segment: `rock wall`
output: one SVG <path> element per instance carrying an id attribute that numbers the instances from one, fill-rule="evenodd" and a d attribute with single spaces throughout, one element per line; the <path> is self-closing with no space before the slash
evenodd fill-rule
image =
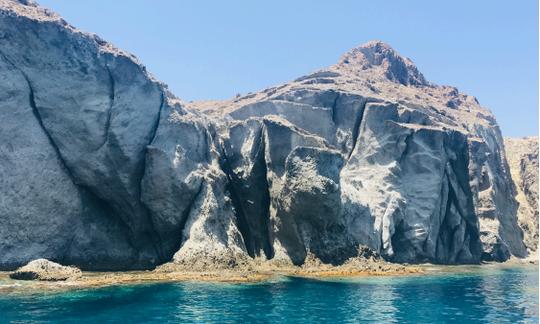
<path id="1" fill-rule="evenodd" d="M 504 142 L 506 150 L 506 154 L 516 189 L 516 199 L 519 203 L 518 216 L 518 223 L 524 233 L 524 242 L 527 248 L 531 253 L 538 251 L 538 229 L 539 225 L 538 220 L 539 215 L 538 208 L 538 188 L 539 184 L 538 180 L 539 170 L 538 154 L 539 148 L 538 137 L 527 137 L 525 138 L 505 138 Z"/>
<path id="2" fill-rule="evenodd" d="M 29 2 L 1 1 L 0 28 L 2 32 L 0 55 L 5 99 L 0 102 L 1 110 L 12 129 L 2 127 L 1 158 L 2 189 L 1 218 L 2 241 L 0 245 L 1 267 L 12 268 L 39 256 L 92 269 L 148 268 L 170 260 L 182 241 L 182 229 L 199 188 L 206 169 L 211 169 L 210 147 L 207 142 L 207 126 L 201 121 L 192 122 L 164 85 L 156 81 L 135 58 L 113 47 L 96 36 L 78 31 L 57 16 Z M 190 156 L 179 165 L 174 164 L 174 153 L 183 146 Z M 169 143 L 163 143 L 162 136 L 181 136 Z"/>
<path id="3" fill-rule="evenodd" d="M 190 267 L 228 267 L 246 264 L 254 258 L 279 263 L 303 264 L 308 255 L 329 264 L 341 264 L 367 247 L 393 262 L 477 263 L 483 260 L 504 261 L 512 255 L 523 258 L 527 253 L 516 217 L 518 206 L 505 155 L 500 131 L 491 113 L 479 105 L 475 98 L 459 93 L 455 88 L 430 84 L 411 62 L 382 42 L 372 42 L 347 52 L 337 64 L 291 82 L 227 101 L 184 104 L 170 93 L 165 85 L 155 80 L 135 58 L 93 35 L 76 30 L 61 18 L 29 1 L 0 0 L 0 115 L 4 123 L 0 131 L 0 269 L 12 269 L 39 257 L 94 270 L 151 268 L 169 261 Z"/>

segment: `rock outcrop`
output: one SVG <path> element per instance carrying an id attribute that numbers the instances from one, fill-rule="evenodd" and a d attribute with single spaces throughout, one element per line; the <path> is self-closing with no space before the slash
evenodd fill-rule
<path id="1" fill-rule="evenodd" d="M 10 278 L 20 280 L 29 280 L 52 281 L 61 281 L 77 279 L 82 276 L 82 272 L 77 268 L 70 266 L 63 266 L 45 259 L 37 259 L 18 269 L 10 274 Z"/>
<path id="2" fill-rule="evenodd" d="M 524 242 L 528 250 L 532 253 L 538 251 L 538 229 L 539 225 L 538 221 L 539 217 L 538 205 L 539 167 L 539 146 L 538 137 L 526 137 L 524 138 L 505 138 L 504 141 L 506 150 L 506 154 L 516 189 L 516 199 L 519 203 L 518 216 L 518 222 L 524 233 Z"/>
<path id="3" fill-rule="evenodd" d="M 0 115 L 4 122 L 0 132 L 0 269 L 12 269 L 39 257 L 94 270 L 150 268 L 169 261 L 191 267 L 234 266 L 249 263 L 253 258 L 288 264 L 302 265 L 308 256 L 329 264 L 343 264 L 367 247 L 391 262 L 474 263 L 528 255 L 516 217 L 518 207 L 499 129 L 492 114 L 478 104 L 475 98 L 458 92 L 455 88 L 430 84 L 412 63 L 383 42 L 371 42 L 346 53 L 337 64 L 291 82 L 227 101 L 184 104 L 167 90 L 166 86 L 154 79 L 136 59 L 94 35 L 81 32 L 56 15 L 30 1 L 0 0 Z"/>
<path id="4" fill-rule="evenodd" d="M 434 85 L 428 82 L 409 59 L 403 58 L 383 42 L 372 42 L 347 52 L 337 64 L 284 85 L 223 102 L 192 103 L 188 106 L 225 121 L 225 142 L 232 142 L 237 149 L 224 152 L 231 161 L 246 161 L 247 152 L 259 151 L 260 142 L 265 144 L 266 176 L 270 195 L 269 232 L 274 233 L 272 257 L 289 259 L 294 263 L 302 263 L 306 253 L 312 253 L 326 262 L 338 263 L 355 255 L 358 246 L 363 244 L 379 252 L 387 259 L 398 262 L 472 263 L 482 260 L 505 260 L 512 255 L 523 257 L 527 253 L 522 241 L 522 233 L 516 222 L 517 202 L 513 199 L 514 191 L 504 152 L 501 134 L 492 114 L 480 106 L 475 98 L 458 92 L 456 88 Z M 335 173 L 325 176 L 326 191 L 313 186 L 304 193 L 288 181 L 287 167 L 301 147 L 321 150 L 341 157 L 334 160 Z M 237 164 L 232 177 L 240 188 L 251 188 L 252 158 L 246 163 Z M 279 134 L 266 130 L 269 119 L 280 120 L 283 129 Z M 311 170 L 322 170 L 315 162 L 320 153 L 301 159 L 305 165 L 309 160 Z M 301 193 L 301 202 L 297 218 L 290 207 L 295 196 Z M 253 209 L 253 199 L 245 199 L 238 204 Z M 323 175 L 306 170 L 309 180 Z M 262 123 L 262 132 L 255 128 L 256 122 Z M 301 180 L 307 187 L 316 181 Z M 321 212 L 314 216 L 309 206 Z M 253 134 L 260 134 L 261 140 L 256 140 Z M 255 210 L 266 210 L 260 204 Z M 285 239 L 279 238 L 282 231 Z"/>

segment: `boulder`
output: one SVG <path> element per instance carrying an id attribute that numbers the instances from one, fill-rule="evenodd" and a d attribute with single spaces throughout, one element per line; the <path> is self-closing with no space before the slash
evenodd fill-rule
<path id="1" fill-rule="evenodd" d="M 82 273 L 78 268 L 70 266 L 64 266 L 46 259 L 38 259 L 30 262 L 24 266 L 19 268 L 10 274 L 10 278 L 18 280 L 29 280 L 52 281 L 61 281 L 77 279 L 81 277 Z"/>

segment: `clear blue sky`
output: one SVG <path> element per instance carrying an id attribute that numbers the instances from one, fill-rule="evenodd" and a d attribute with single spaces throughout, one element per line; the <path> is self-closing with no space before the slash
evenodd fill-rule
<path id="1" fill-rule="evenodd" d="M 476 1 L 468 0 L 442 1 L 427 0 L 347 1 L 284 0 L 274 1 L 137 0 L 125 1 L 96 0 L 88 1 L 58 0 L 38 0 L 40 4 L 59 13 L 70 23 L 84 30 L 94 32 L 119 47 L 136 55 L 157 78 L 167 83 L 172 91 L 184 100 L 221 99 L 279 84 L 336 62 L 340 55 L 349 49 L 370 40 L 379 39 L 388 43 L 405 56 L 411 58 L 431 82 L 456 86 L 461 91 L 476 96 L 482 104 L 494 112 L 505 136 L 538 135 L 538 2 L 534 0 L 509 1 L 493 0 Z"/>

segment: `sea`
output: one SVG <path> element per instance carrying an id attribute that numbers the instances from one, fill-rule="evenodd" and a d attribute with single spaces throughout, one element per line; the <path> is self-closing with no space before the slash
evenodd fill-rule
<path id="1" fill-rule="evenodd" d="M 61 291 L 19 290 L 15 289 L 0 293 L 0 323 L 226 323 L 538 323 L 539 310 L 538 289 L 538 265 L 521 266 L 487 266 L 470 267 L 466 270 L 436 271 L 427 274 L 406 276 L 312 279 L 285 276 L 256 283 L 228 283 L 184 282 L 141 284 Z M 0 286 L 10 284 L 6 279 Z"/>

